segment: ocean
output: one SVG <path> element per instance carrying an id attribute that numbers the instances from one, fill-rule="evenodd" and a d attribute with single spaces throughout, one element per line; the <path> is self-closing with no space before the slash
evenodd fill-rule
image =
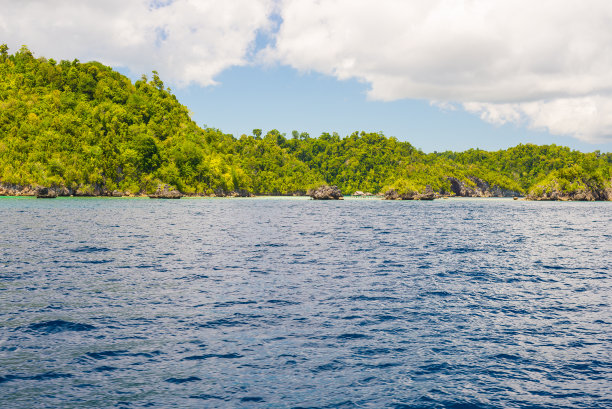
<path id="1" fill-rule="evenodd" d="M 80 198 L 0 198 L 0 408 L 611 408 L 612 399 L 612 202 L 539 202 L 505 199 L 452 199 L 429 202 L 372 200 L 316 201 L 294 198 L 186 199 L 177 200 Z"/>

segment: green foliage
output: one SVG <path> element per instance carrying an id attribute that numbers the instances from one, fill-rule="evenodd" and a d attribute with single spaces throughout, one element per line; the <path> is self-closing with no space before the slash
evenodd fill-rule
<path id="1" fill-rule="evenodd" d="M 153 71 L 151 81 L 144 75 L 136 83 L 100 63 L 35 58 L 25 46 L 11 56 L 6 45 L 0 45 L 0 182 L 25 185 L 62 186 L 92 193 L 117 189 L 132 192 L 153 192 L 159 183 L 169 184 L 186 193 L 205 194 L 244 190 L 259 194 L 293 194 L 323 184 L 337 185 L 345 194 L 360 190 L 375 193 L 394 188 L 400 193 L 412 191 L 423 192 L 428 185 L 435 191 L 450 192 L 449 176 L 474 187 L 474 176 L 494 186 L 519 192 L 575 191 L 589 187 L 606 188 L 612 184 L 612 154 L 596 152 L 586 154 L 555 145 L 538 146 L 529 144 L 492 152 L 474 149 L 463 152 L 424 153 L 410 144 L 379 133 L 354 132 L 346 137 L 325 133 L 316 138 L 305 132 L 292 131 L 291 138 L 273 128 L 263 136 L 262 129 L 253 129 L 253 135 L 237 139 L 216 129 L 199 127 L 190 119 L 189 112 L 164 85 L 157 72 Z"/>
<path id="2" fill-rule="evenodd" d="M 611 182 L 610 178 L 609 167 L 608 172 L 601 172 L 602 168 L 594 168 L 588 169 L 588 166 L 594 164 L 586 161 L 583 166 L 576 164 L 553 171 L 541 180 L 530 189 L 530 194 L 536 196 L 542 196 L 549 195 L 555 192 L 573 193 L 592 189 L 601 191 L 610 186 Z"/>
<path id="3" fill-rule="evenodd" d="M 262 139 L 255 137 L 243 135 L 237 142 L 236 151 L 241 159 L 242 167 L 252 181 L 253 192 L 259 194 L 290 194 L 298 192 L 303 192 L 324 182 L 323 178 L 316 171 L 312 171 L 308 166 L 282 147 L 286 144 L 285 138 L 277 130 L 272 130 Z"/>
<path id="4" fill-rule="evenodd" d="M 233 149 L 234 139 L 213 130 L 201 130 L 189 117 L 189 113 L 164 86 L 157 73 L 153 71 L 153 79 L 149 82 L 145 76 L 134 84 L 124 76 L 97 62 L 81 64 L 78 60 L 57 62 L 35 57 L 25 46 L 13 55 L 8 55 L 6 46 L 0 47 L 0 181 L 22 184 L 63 186 L 85 190 L 98 186 L 109 190 L 116 189 L 145 192 L 155 188 L 158 183 L 169 183 L 187 192 L 202 193 L 234 188 L 234 181 L 251 189 L 249 180 L 244 177 L 237 160 L 227 153 Z"/>

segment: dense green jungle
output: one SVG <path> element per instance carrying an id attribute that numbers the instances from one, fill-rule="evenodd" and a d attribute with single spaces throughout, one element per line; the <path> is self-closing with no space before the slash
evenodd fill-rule
<path id="1" fill-rule="evenodd" d="M 87 195 L 107 195 L 111 192 L 129 195 L 152 193 L 160 184 L 167 184 L 187 195 L 297 195 L 323 184 L 338 186 L 345 195 L 356 191 L 383 193 L 394 189 L 397 193 L 432 191 L 442 195 L 475 196 L 526 196 L 537 199 L 612 200 L 612 153 L 584 153 L 561 146 L 522 144 L 505 150 L 425 153 L 408 143 L 380 133 L 357 132 L 346 136 L 326 132 L 316 138 L 297 130 L 288 135 L 273 129 L 264 134 L 261 129 L 254 129 L 252 135 L 233 136 L 212 128 L 200 128 L 155 71 L 135 82 L 99 62 L 59 61 L 35 57 L 26 46 L 11 55 L 3 44 L 0 48 L 0 178 L 1 194 L 17 194 L 25 188 L 56 187 L 66 194 Z"/>

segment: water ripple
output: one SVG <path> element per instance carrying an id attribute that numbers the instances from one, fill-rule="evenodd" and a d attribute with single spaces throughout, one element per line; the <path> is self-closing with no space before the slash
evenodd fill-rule
<path id="1" fill-rule="evenodd" d="M 428 202 L 347 201 L 323 203 L 299 199 L 181 200 L 170 203 L 150 200 L 77 199 L 48 201 L 22 198 L 0 199 L 0 406 L 10 408 L 200 407 L 221 408 L 612 408 L 612 345 L 611 208 L 609 203 L 541 203 L 507 200 L 451 200 Z"/>

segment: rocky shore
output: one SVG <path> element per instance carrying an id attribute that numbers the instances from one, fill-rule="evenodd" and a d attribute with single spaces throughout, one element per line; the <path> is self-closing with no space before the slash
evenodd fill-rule
<path id="1" fill-rule="evenodd" d="M 116 190 L 110 191 L 98 186 L 81 186 L 75 189 L 62 186 L 52 186 L 48 187 L 27 185 L 23 185 L 4 183 L 0 183 L 0 196 L 24 196 L 51 197 L 69 196 L 86 197 L 116 197 L 127 196 L 134 197 L 143 195 L 139 193 L 134 194 L 128 191 L 124 192 Z"/>
<path id="2" fill-rule="evenodd" d="M 532 192 L 526 196 L 526 200 L 541 201 L 612 201 L 612 188 L 601 189 L 591 188 L 579 189 L 575 191 L 569 192 L 556 190 L 552 190 L 538 193 Z"/>
<path id="3" fill-rule="evenodd" d="M 314 200 L 343 200 L 343 196 L 340 190 L 337 186 L 332 186 L 324 185 L 315 189 L 309 190 L 307 194 Z"/>
<path id="4" fill-rule="evenodd" d="M 518 197 L 523 195 L 519 192 L 511 190 L 503 189 L 496 185 L 492 186 L 487 182 L 479 178 L 472 176 L 468 176 L 468 178 L 475 186 L 471 186 L 456 178 L 452 177 L 447 178 L 451 185 L 451 193 L 459 197 Z"/>
<path id="5" fill-rule="evenodd" d="M 156 199 L 179 199 L 184 195 L 177 190 L 166 184 L 166 185 L 159 186 L 153 194 L 147 195 L 151 198 Z"/>
<path id="6" fill-rule="evenodd" d="M 391 189 L 384 193 L 384 200 L 433 200 L 437 197 L 436 193 L 428 185 L 423 193 L 412 191 L 402 193 L 398 193 L 395 189 Z"/>
<path id="7" fill-rule="evenodd" d="M 481 197 L 485 198 L 494 197 L 523 197 L 527 200 L 540 201 L 612 201 L 612 187 L 589 186 L 571 191 L 566 191 L 550 185 L 544 189 L 533 189 L 525 196 L 519 192 L 501 188 L 476 177 L 468 177 L 474 184 L 469 184 L 453 177 L 448 177 L 452 190 L 448 192 L 441 190 L 437 192 L 428 186 L 421 192 L 413 191 L 401 192 L 391 189 L 379 195 L 357 191 L 351 197 L 381 197 L 385 200 L 433 200 L 438 198 L 457 197 Z M 170 199 L 175 199 L 183 197 L 255 197 L 256 195 L 246 190 L 225 191 L 221 190 L 205 193 L 184 193 L 167 184 L 159 185 L 154 193 L 136 192 L 114 190 L 110 191 L 101 186 L 91 185 L 70 188 L 63 186 L 54 186 L 48 187 L 32 185 L 21 185 L 0 182 L 0 196 L 28 196 L 42 198 L 69 197 L 144 197 Z M 267 196 L 309 196 L 315 200 L 343 200 L 343 194 L 337 186 L 324 185 L 315 189 L 279 194 L 263 195 Z"/>
<path id="8" fill-rule="evenodd" d="M 0 196 L 25 196 L 45 198 L 50 197 L 137 197 L 164 198 L 197 197 L 255 197 L 254 193 L 244 190 L 227 191 L 221 190 L 216 190 L 207 194 L 186 194 L 181 192 L 169 185 L 159 185 L 154 193 L 122 191 L 118 190 L 108 190 L 103 187 L 95 186 L 81 186 L 75 189 L 62 186 L 55 186 L 47 187 L 4 183 L 0 182 Z M 306 192 L 301 193 L 302 197 Z M 297 195 L 294 192 L 290 195 Z"/>

